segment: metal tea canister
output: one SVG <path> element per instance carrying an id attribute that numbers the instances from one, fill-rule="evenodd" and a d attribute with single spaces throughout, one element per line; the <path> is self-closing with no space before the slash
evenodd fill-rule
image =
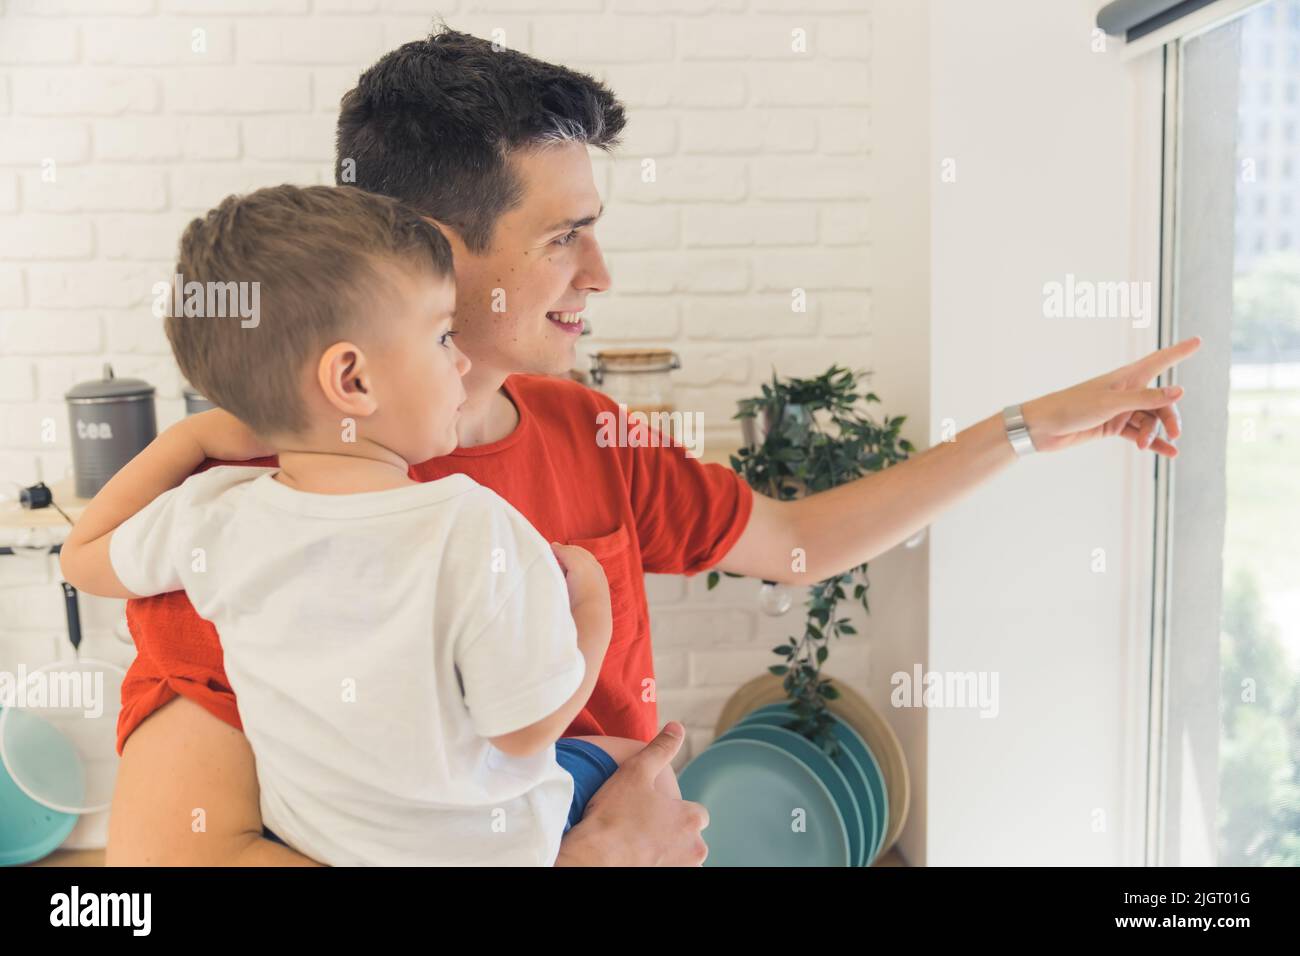
<path id="1" fill-rule="evenodd" d="M 71 445 L 77 498 L 93 498 L 115 473 L 147 446 L 157 435 L 155 387 L 140 379 L 115 377 L 111 365 L 105 362 L 102 379 L 77 383 L 65 395 L 69 410 Z"/>
<path id="2" fill-rule="evenodd" d="M 186 385 L 183 390 L 186 417 L 215 408 L 214 404 L 208 400 L 196 389 L 190 385 Z"/>

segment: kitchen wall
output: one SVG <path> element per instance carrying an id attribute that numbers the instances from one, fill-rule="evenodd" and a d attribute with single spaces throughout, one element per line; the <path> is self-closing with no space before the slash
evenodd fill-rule
<path id="1" fill-rule="evenodd" d="M 669 344 L 682 355 L 677 404 L 704 413 L 714 451 L 734 445 L 733 406 L 771 373 L 813 374 L 836 362 L 871 371 L 883 414 L 909 416 L 903 433 L 921 448 L 1002 408 L 1110 369 L 1156 346 L 1155 327 L 1042 317 L 1042 284 L 1070 273 L 1097 281 L 1154 280 L 1159 144 L 1158 63 L 1090 49 L 1095 0 L 1000 0 L 996 8 L 948 0 L 466 0 L 436 5 L 454 27 L 485 35 L 501 27 L 508 44 L 606 77 L 631 110 L 626 147 L 596 167 L 608 210 L 599 230 L 616 284 L 588 313 L 597 334 L 582 346 Z M 161 426 L 181 416 L 180 381 L 147 301 L 153 280 L 168 275 L 180 227 L 228 193 L 283 181 L 329 182 L 333 117 L 339 96 L 378 54 L 426 31 L 434 5 L 383 0 L 0 0 L 0 480 L 60 479 L 70 464 L 66 435 L 42 442 L 41 421 L 65 422 L 62 392 L 112 360 L 117 372 L 157 384 Z M 834 651 L 828 668 L 880 707 L 902 739 L 912 771 L 913 809 L 900 848 L 912 863 L 1130 863 L 1140 817 L 1141 684 L 1149 570 L 1150 458 L 1114 441 L 1023 462 L 943 515 L 921 549 L 898 549 L 872 562 L 872 614 Z M 690 735 L 678 766 L 707 742 L 725 698 L 770 662 L 769 648 L 799 624 L 799 609 L 771 619 L 757 609 L 757 582 L 726 580 L 712 593 L 696 578 L 649 578 L 661 717 L 683 719 Z M 0 558 L 0 669 L 67 654 L 56 565 L 48 558 Z M 890 675 L 919 665 L 933 670 L 998 672 L 1001 716 L 889 708 Z M 122 603 L 83 597 L 86 653 L 126 663 L 134 651 L 115 634 Z M 808 290 L 808 312 L 790 311 L 793 288 Z M 205 30 L 207 53 L 190 53 L 194 28 Z M 654 160 L 655 181 L 642 182 L 644 161 Z M 790 49 L 802 29 L 807 52 Z"/>
<path id="2" fill-rule="evenodd" d="M 160 428 L 182 416 L 181 381 L 149 305 L 153 281 L 170 276 L 182 225 L 230 193 L 281 182 L 332 182 L 332 130 L 339 97 L 382 52 L 426 33 L 435 12 L 454 27 L 486 36 L 501 28 L 507 45 L 595 73 L 608 81 L 631 110 L 625 147 L 595 167 L 608 210 L 598 230 L 614 279 L 614 291 L 593 300 L 594 338 L 582 346 L 671 345 L 683 358 L 676 377 L 678 406 L 704 413 L 710 448 L 736 445 L 735 403 L 772 374 L 816 374 L 835 362 L 880 373 L 870 384 L 885 400 L 878 414 L 910 416 L 904 435 L 924 445 L 925 350 L 884 354 L 875 345 L 873 202 L 894 187 L 873 173 L 873 29 L 868 0 L 497 0 L 432 3 L 395 0 L 0 0 L 0 481 L 57 480 L 70 469 L 63 392 L 111 361 L 118 376 L 143 377 L 158 386 Z M 650 582 L 661 718 L 683 719 L 691 734 L 678 766 L 710 739 L 715 718 L 728 695 L 771 663 L 770 648 L 799 624 L 799 606 L 782 619 L 758 611 L 757 582 L 728 580 L 708 594 L 703 580 L 653 577 Z M 0 669 L 68 655 L 57 564 L 49 558 L 0 558 Z M 871 673 L 869 649 L 922 625 L 918 551 L 899 552 L 873 563 L 873 615 L 854 614 L 860 634 L 835 648 L 828 672 L 865 690 Z M 134 652 L 121 625 L 122 602 L 82 597 L 85 654 L 127 663 Z M 924 105 L 893 89 L 895 114 Z M 40 426 L 47 417 L 58 424 L 54 442 L 44 442 Z M 790 309 L 795 288 L 808 293 L 805 313 Z M 207 52 L 191 53 L 195 30 L 202 30 Z M 654 160 L 654 182 L 642 181 L 645 161 Z"/>

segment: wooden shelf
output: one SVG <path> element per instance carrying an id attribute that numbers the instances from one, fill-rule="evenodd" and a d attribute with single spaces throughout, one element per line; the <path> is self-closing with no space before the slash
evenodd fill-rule
<path id="1" fill-rule="evenodd" d="M 25 510 L 15 504 L 0 505 L 0 527 L 23 529 L 70 527 L 62 515 L 54 507 L 32 510 Z M 75 522 L 89 503 L 88 499 L 78 498 L 75 493 L 75 478 L 68 478 L 49 484 L 54 502 Z"/>

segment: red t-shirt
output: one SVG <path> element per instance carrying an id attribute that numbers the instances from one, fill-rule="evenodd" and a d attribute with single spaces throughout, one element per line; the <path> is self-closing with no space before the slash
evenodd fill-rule
<path id="1" fill-rule="evenodd" d="M 601 447 L 596 441 L 598 412 L 618 413 L 618 406 L 605 395 L 563 378 L 516 374 L 503 387 L 521 415 L 515 431 L 499 441 L 465 449 L 411 467 L 410 477 L 423 482 L 462 472 L 495 491 L 521 512 L 547 540 L 579 545 L 591 551 L 606 571 L 611 594 L 613 625 L 611 641 L 593 695 L 564 735 L 607 735 L 649 741 L 658 729 L 644 572 L 692 575 L 716 565 L 732 547 L 750 519 L 753 491 L 730 469 L 688 457 L 680 447 Z M 138 651 L 123 683 L 117 749 L 147 716 L 178 695 L 186 697 L 242 731 L 234 694 L 224 673 L 219 637 L 213 625 L 198 616 L 183 591 L 127 602 L 127 621 Z M 261 458 L 244 464 L 274 467 L 276 458 Z M 208 460 L 199 470 L 219 464 L 239 464 Z"/>

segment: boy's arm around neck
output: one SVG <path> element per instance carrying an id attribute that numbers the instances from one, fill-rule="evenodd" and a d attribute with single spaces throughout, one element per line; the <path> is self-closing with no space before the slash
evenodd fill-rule
<path id="1" fill-rule="evenodd" d="M 61 549 L 60 566 L 65 580 L 80 590 L 103 597 L 131 598 L 151 596 L 134 594 L 123 585 L 111 565 L 109 549 L 113 532 L 163 493 L 182 484 L 208 458 L 240 460 L 273 453 L 231 414 L 217 408 L 181 420 L 158 435 L 146 448 L 119 470 L 91 501 L 70 532 Z"/>

